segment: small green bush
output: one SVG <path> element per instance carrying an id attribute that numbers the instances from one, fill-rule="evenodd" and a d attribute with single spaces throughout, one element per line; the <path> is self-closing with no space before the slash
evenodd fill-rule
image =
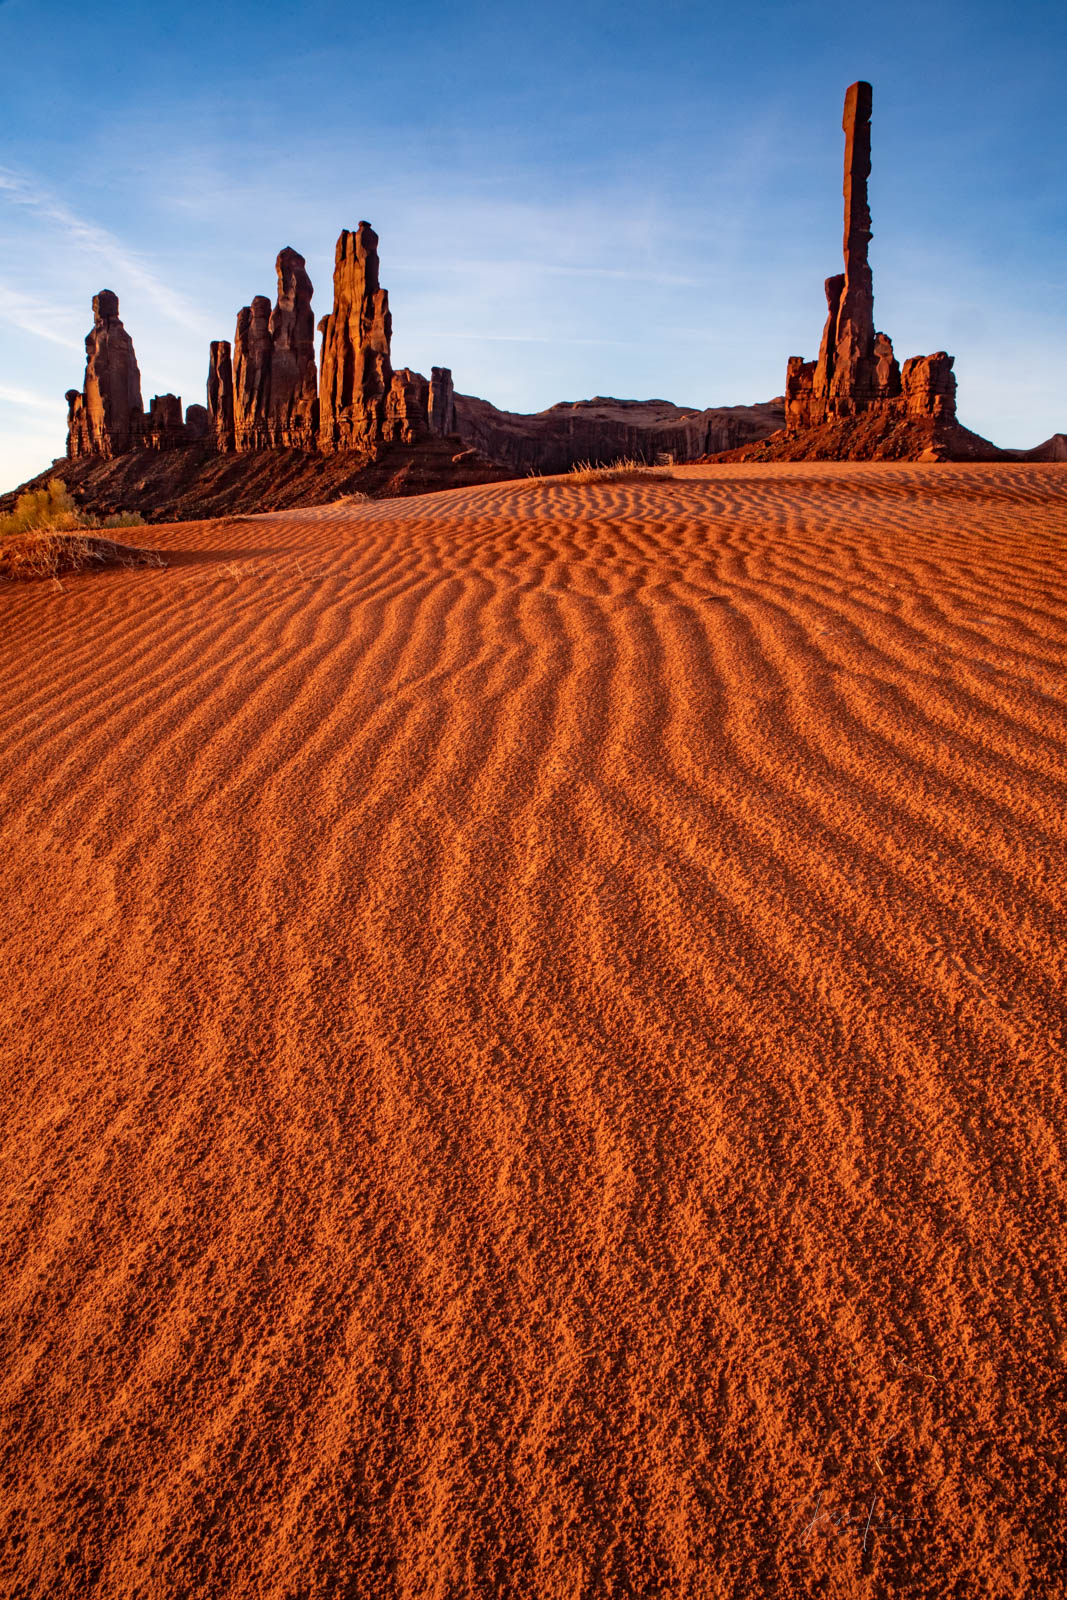
<path id="1" fill-rule="evenodd" d="M 109 516 L 100 524 L 103 528 L 136 527 L 145 525 L 142 517 L 134 513 L 124 511 Z"/>
<path id="2" fill-rule="evenodd" d="M 141 526 L 144 519 L 132 513 L 123 512 L 112 515 L 103 520 L 78 510 L 66 486 L 60 478 L 52 478 L 44 489 L 29 490 L 19 496 L 14 511 L 0 519 L 0 538 L 8 538 L 36 531 L 68 532 L 85 529 Z"/>
<path id="3" fill-rule="evenodd" d="M 64 483 L 59 478 L 53 478 L 44 489 L 28 491 L 19 496 L 14 512 L 0 519 L 0 537 L 8 537 L 44 528 L 71 530 L 84 525 Z"/>

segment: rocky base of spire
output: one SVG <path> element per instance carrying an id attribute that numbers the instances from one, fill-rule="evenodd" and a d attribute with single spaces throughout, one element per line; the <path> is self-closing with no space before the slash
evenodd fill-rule
<path id="1" fill-rule="evenodd" d="M 930 415 L 908 415 L 906 411 L 873 407 L 856 416 L 830 419 L 802 429 L 783 429 L 754 444 L 708 456 L 706 462 L 897 461 L 989 461 L 1014 459 L 1023 452 L 1003 450 L 949 418 Z"/>
<path id="2" fill-rule="evenodd" d="M 951 423 L 956 421 L 956 380 L 953 370 L 954 358 L 943 352 L 907 359 L 902 370 L 894 358 L 890 339 L 882 333 L 876 334 L 871 370 L 860 391 L 854 384 L 834 394 L 819 385 L 819 363 L 793 357 L 788 360 L 785 395 L 786 429 L 792 434 L 871 413 L 892 419 L 932 417 Z"/>
<path id="3" fill-rule="evenodd" d="M 13 508 L 18 494 L 45 486 L 55 476 L 65 481 L 78 507 L 102 518 L 120 511 L 134 512 L 149 522 L 186 521 L 328 504 L 346 495 L 405 496 L 504 480 L 515 474 L 491 463 L 455 435 L 421 440 L 415 445 L 394 443 L 383 446 L 374 461 L 351 451 L 328 455 L 282 448 L 243 453 L 220 453 L 209 440 L 170 450 L 131 450 L 113 458 L 61 458 L 34 480 L 0 497 L 0 515 Z"/>

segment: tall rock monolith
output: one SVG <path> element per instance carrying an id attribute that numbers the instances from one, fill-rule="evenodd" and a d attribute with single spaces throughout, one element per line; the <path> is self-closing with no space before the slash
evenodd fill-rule
<path id="1" fill-rule="evenodd" d="M 143 410 L 139 371 L 132 341 L 119 316 L 119 301 L 113 290 L 101 290 L 93 299 L 94 326 L 85 340 L 86 364 L 83 391 L 68 390 L 68 457 L 90 455 L 113 458 L 138 444 Z"/>
<path id="2" fill-rule="evenodd" d="M 207 383 L 207 408 L 210 419 L 210 435 L 214 440 L 216 448 L 224 454 L 235 449 L 234 388 L 230 341 L 213 341 L 210 345 L 209 373 Z"/>
<path id="3" fill-rule="evenodd" d="M 429 387 L 428 410 L 428 420 L 431 433 L 440 436 L 454 435 L 457 430 L 457 419 L 452 374 L 450 368 L 432 367 Z"/>
<path id="4" fill-rule="evenodd" d="M 328 453 L 344 449 L 372 449 L 384 440 L 387 403 L 393 376 L 390 357 L 391 329 L 388 295 L 379 282 L 378 238 L 370 224 L 362 220 L 355 231 L 343 230 L 336 244 L 333 310 L 318 324 L 322 335 L 319 394 L 319 448 Z"/>
<path id="5" fill-rule="evenodd" d="M 316 447 L 318 427 L 318 391 L 314 341 L 315 325 L 311 305 L 313 286 L 307 273 L 304 257 L 288 246 L 278 254 L 276 265 L 278 284 L 277 301 L 268 321 L 271 344 L 268 415 L 270 444 L 310 450 Z"/>
<path id="6" fill-rule="evenodd" d="M 266 448 L 269 444 L 269 404 L 271 373 L 270 301 L 264 296 L 255 296 L 250 306 L 243 307 L 238 311 L 233 353 L 234 420 L 236 450 L 240 453 Z"/>

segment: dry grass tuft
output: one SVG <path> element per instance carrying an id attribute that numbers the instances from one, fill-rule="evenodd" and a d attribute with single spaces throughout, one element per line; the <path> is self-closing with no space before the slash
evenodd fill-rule
<path id="1" fill-rule="evenodd" d="M 568 481 L 581 484 L 608 483 L 637 477 L 665 480 L 673 479 L 675 475 L 669 466 L 651 465 L 633 458 L 626 458 L 609 465 L 595 465 L 589 462 L 579 463 L 567 475 Z"/>
<path id="2" fill-rule="evenodd" d="M 62 480 L 53 478 L 44 489 L 27 491 L 19 497 L 14 511 L 0 520 L 0 579 L 18 580 L 56 579 L 91 568 L 111 565 L 164 567 L 166 563 L 158 553 L 125 545 L 97 535 L 93 530 L 144 525 L 140 516 L 122 512 L 101 520 L 79 511 Z"/>
<path id="3" fill-rule="evenodd" d="M 60 578 L 87 570 L 110 566 L 163 568 L 167 564 L 158 552 L 122 544 L 91 532 L 48 529 L 36 529 L 28 532 L 0 539 L 0 580 L 25 581 Z"/>

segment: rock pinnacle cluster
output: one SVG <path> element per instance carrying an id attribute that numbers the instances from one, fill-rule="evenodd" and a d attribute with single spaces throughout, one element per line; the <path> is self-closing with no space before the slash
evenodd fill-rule
<path id="1" fill-rule="evenodd" d="M 83 390 L 68 391 L 68 457 L 114 457 L 132 450 L 165 449 L 201 442 L 220 453 L 248 454 L 278 448 L 314 453 L 356 452 L 372 459 L 388 442 L 413 443 L 455 434 L 456 410 L 450 369 L 434 366 L 430 380 L 408 368 L 394 370 L 391 364 L 391 320 L 387 292 L 379 284 L 378 236 L 365 220 L 354 231 L 344 230 L 337 242 L 333 310 L 320 322 L 321 360 L 316 364 L 311 283 L 303 256 L 287 246 L 276 259 L 277 293 L 274 305 L 260 294 L 238 312 L 234 340 L 211 342 L 205 406 L 189 406 L 183 420 L 179 396 L 155 396 L 145 413 L 133 343 L 119 318 L 117 295 L 106 289 L 93 299 L 94 326 L 86 341 L 87 361 Z"/>
<path id="2" fill-rule="evenodd" d="M 257 294 L 238 313 L 233 341 L 217 340 L 210 347 L 206 406 L 190 406 L 183 417 L 178 396 L 155 396 L 145 412 L 133 344 L 119 317 L 116 294 L 104 289 L 94 300 L 83 390 L 68 392 L 68 457 L 106 457 L 199 443 L 204 454 L 258 457 L 280 449 L 319 459 L 313 470 L 332 474 L 344 458 L 373 464 L 395 454 L 386 447 L 437 441 L 427 454 L 445 455 L 438 441 L 452 439 L 468 448 L 448 456 L 453 466 L 476 452 L 484 467 L 558 473 L 581 461 L 701 459 L 721 453 L 735 459 L 995 458 L 1003 452 L 957 424 L 954 359 L 943 351 L 898 362 L 889 335 L 876 329 L 870 260 L 871 84 L 859 80 L 847 89 L 844 107 L 843 270 L 826 280 L 827 315 L 817 360 L 788 359 L 784 399 L 759 406 L 687 411 L 663 401 L 624 401 L 607 397 L 559 405 L 533 416 L 506 413 L 472 396 L 455 396 L 449 368 L 433 366 L 430 377 L 391 364 L 392 319 L 388 293 L 381 285 L 377 234 L 366 220 L 340 233 L 335 250 L 332 310 L 317 323 L 321 341 L 316 363 L 313 288 L 303 256 L 288 246 L 276 258 L 276 299 Z M 263 460 L 249 462 L 244 477 L 257 475 Z"/>

